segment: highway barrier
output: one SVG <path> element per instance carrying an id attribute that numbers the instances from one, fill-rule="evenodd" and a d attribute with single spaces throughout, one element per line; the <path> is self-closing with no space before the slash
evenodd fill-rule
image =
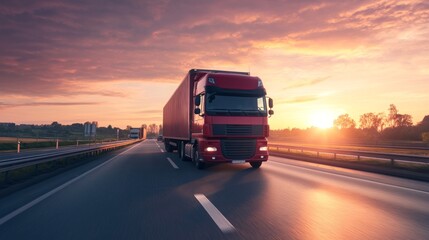
<path id="1" fill-rule="evenodd" d="M 362 157 L 381 159 L 390 161 L 391 165 L 395 165 L 395 161 L 401 161 L 419 163 L 429 163 L 429 156 L 414 155 L 410 155 L 387 153 L 378 152 L 358 151 L 327 148 L 305 147 L 301 146 L 297 146 L 274 144 L 269 144 L 270 150 L 287 152 L 288 153 L 292 153 L 291 150 L 303 153 L 306 152 L 312 152 L 316 154 L 317 158 L 319 158 L 321 153 L 328 153 L 333 155 L 333 159 L 336 160 L 338 155 L 355 156 L 357 160 L 361 160 Z"/>
<path id="2" fill-rule="evenodd" d="M 90 157 L 96 156 L 106 152 L 118 149 L 142 141 L 140 140 L 133 140 L 129 141 L 122 141 L 109 144 L 106 144 L 83 149 L 79 148 L 72 149 L 68 151 L 58 152 L 53 152 L 31 156 L 26 156 L 6 159 L 0 161 L 0 175 L 3 179 L 0 179 L 0 185 L 7 185 L 13 177 L 13 175 L 19 172 L 19 179 L 27 177 L 28 175 L 32 176 L 37 175 L 42 169 L 41 167 L 47 164 L 50 164 L 64 166 L 71 164 L 73 164 L 74 160 L 81 160 Z"/>

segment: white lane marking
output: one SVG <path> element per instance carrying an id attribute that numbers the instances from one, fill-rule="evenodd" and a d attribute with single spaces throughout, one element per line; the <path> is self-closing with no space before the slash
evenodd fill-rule
<path id="1" fill-rule="evenodd" d="M 178 169 L 178 166 L 171 160 L 172 159 L 168 157 L 167 159 L 170 163 L 175 169 Z"/>
<path id="2" fill-rule="evenodd" d="M 115 159 L 116 158 L 129 151 L 135 147 L 139 145 L 138 143 L 137 145 L 136 145 L 121 153 L 115 156 L 101 164 L 76 177 L 48 192 L 28 203 L 5 216 L 0 219 L 0 226 L 32 207 L 50 196 L 63 189 L 69 185 L 73 183 L 87 175 L 101 167 L 109 163 Z"/>
<path id="3" fill-rule="evenodd" d="M 225 233 L 229 233 L 235 231 L 235 228 L 224 216 L 209 200 L 204 194 L 194 194 L 195 197 L 207 212 L 213 220 L 221 230 L 221 231 Z"/>
<path id="4" fill-rule="evenodd" d="M 403 190 L 408 190 L 421 193 L 428 194 L 429 194 L 429 192 L 412 188 L 410 188 L 394 185 L 386 183 L 379 182 L 372 180 L 364 179 L 356 177 L 346 175 L 339 173 L 334 173 L 321 170 L 323 169 L 318 170 L 309 168 L 302 166 L 298 166 L 294 164 L 280 162 L 271 160 L 270 163 L 276 163 L 276 164 L 292 166 L 296 168 L 299 168 L 314 172 L 321 173 L 329 175 L 333 175 L 360 181 L 364 182 L 373 183 L 380 185 L 385 186 L 402 189 Z M 358 171 L 360 170 L 356 170 L 354 171 Z"/>

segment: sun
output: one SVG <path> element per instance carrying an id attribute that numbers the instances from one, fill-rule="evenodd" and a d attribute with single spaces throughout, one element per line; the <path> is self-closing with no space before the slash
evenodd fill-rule
<path id="1" fill-rule="evenodd" d="M 333 122 L 335 118 L 335 114 L 333 112 L 327 111 L 315 111 L 310 114 L 309 119 L 310 125 L 313 127 L 321 128 L 323 129 L 330 128 L 333 126 Z"/>

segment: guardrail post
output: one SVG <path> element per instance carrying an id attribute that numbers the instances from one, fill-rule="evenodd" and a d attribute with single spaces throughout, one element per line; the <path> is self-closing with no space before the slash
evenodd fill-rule
<path id="1" fill-rule="evenodd" d="M 19 140 L 17 143 L 17 153 L 20 153 L 20 146 L 21 142 Z"/>
<path id="2" fill-rule="evenodd" d="M 360 155 L 357 155 L 357 160 L 360 161 Z"/>
<path id="3" fill-rule="evenodd" d="M 392 166 L 394 166 L 394 159 L 392 157 L 391 161 L 390 161 Z"/>
<path id="4" fill-rule="evenodd" d="M 79 140 L 77 140 L 76 147 L 80 146 L 79 145 Z"/>
<path id="5" fill-rule="evenodd" d="M 334 153 L 334 160 L 336 160 L 336 155 L 338 154 Z"/>
<path id="6" fill-rule="evenodd" d="M 288 151 L 290 154 L 290 148 L 288 146 Z"/>
<path id="7" fill-rule="evenodd" d="M 56 139 L 56 149 L 58 149 L 59 145 L 59 141 L 60 140 Z"/>

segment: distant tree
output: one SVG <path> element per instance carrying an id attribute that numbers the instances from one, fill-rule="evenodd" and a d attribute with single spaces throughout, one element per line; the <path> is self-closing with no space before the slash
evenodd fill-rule
<path id="1" fill-rule="evenodd" d="M 108 125 L 107 129 L 108 128 L 110 130 L 112 130 L 112 125 Z"/>
<path id="2" fill-rule="evenodd" d="M 398 111 L 395 105 L 394 104 L 390 104 L 389 109 L 389 113 L 387 117 L 386 122 L 387 127 L 395 127 L 396 120 L 398 113 Z"/>
<path id="3" fill-rule="evenodd" d="M 84 126 L 83 125 L 82 123 L 74 123 L 70 126 L 76 128 L 80 128 Z"/>
<path id="4" fill-rule="evenodd" d="M 408 114 L 397 114 L 396 116 L 395 123 L 395 127 L 403 127 L 412 126 L 413 124 L 412 120 L 412 116 Z"/>
<path id="5" fill-rule="evenodd" d="M 151 124 L 148 126 L 148 133 L 157 134 L 158 132 L 158 128 L 157 124 L 153 124 L 155 123 Z"/>
<path id="6" fill-rule="evenodd" d="M 388 125 L 386 126 L 395 128 L 396 127 L 403 127 L 412 126 L 413 124 L 412 120 L 412 116 L 408 114 L 400 114 L 399 115 L 398 110 L 394 104 L 390 104 L 388 118 L 387 116 L 386 123 Z"/>
<path id="7" fill-rule="evenodd" d="M 356 126 L 356 122 L 347 114 L 341 114 L 343 115 L 339 115 L 337 119 L 335 119 L 333 124 L 334 126 L 335 127 L 341 129 L 346 129 L 355 128 Z"/>
<path id="8" fill-rule="evenodd" d="M 418 123 L 418 125 L 422 125 L 429 126 L 429 115 L 426 115 L 421 122 Z"/>
<path id="9" fill-rule="evenodd" d="M 416 126 L 416 127 L 421 133 L 425 132 L 429 132 L 429 115 L 426 115 L 421 122 L 419 122 Z"/>
<path id="10" fill-rule="evenodd" d="M 62 125 L 56 121 L 55 121 L 51 123 L 52 128 L 53 127 L 58 127 Z"/>
<path id="11" fill-rule="evenodd" d="M 384 115 L 381 113 L 377 114 L 373 113 L 366 113 L 362 115 L 361 116 L 359 121 L 360 123 L 360 128 L 363 129 L 372 129 L 378 131 L 382 131 L 383 127 L 384 123 L 383 125 Z"/>

